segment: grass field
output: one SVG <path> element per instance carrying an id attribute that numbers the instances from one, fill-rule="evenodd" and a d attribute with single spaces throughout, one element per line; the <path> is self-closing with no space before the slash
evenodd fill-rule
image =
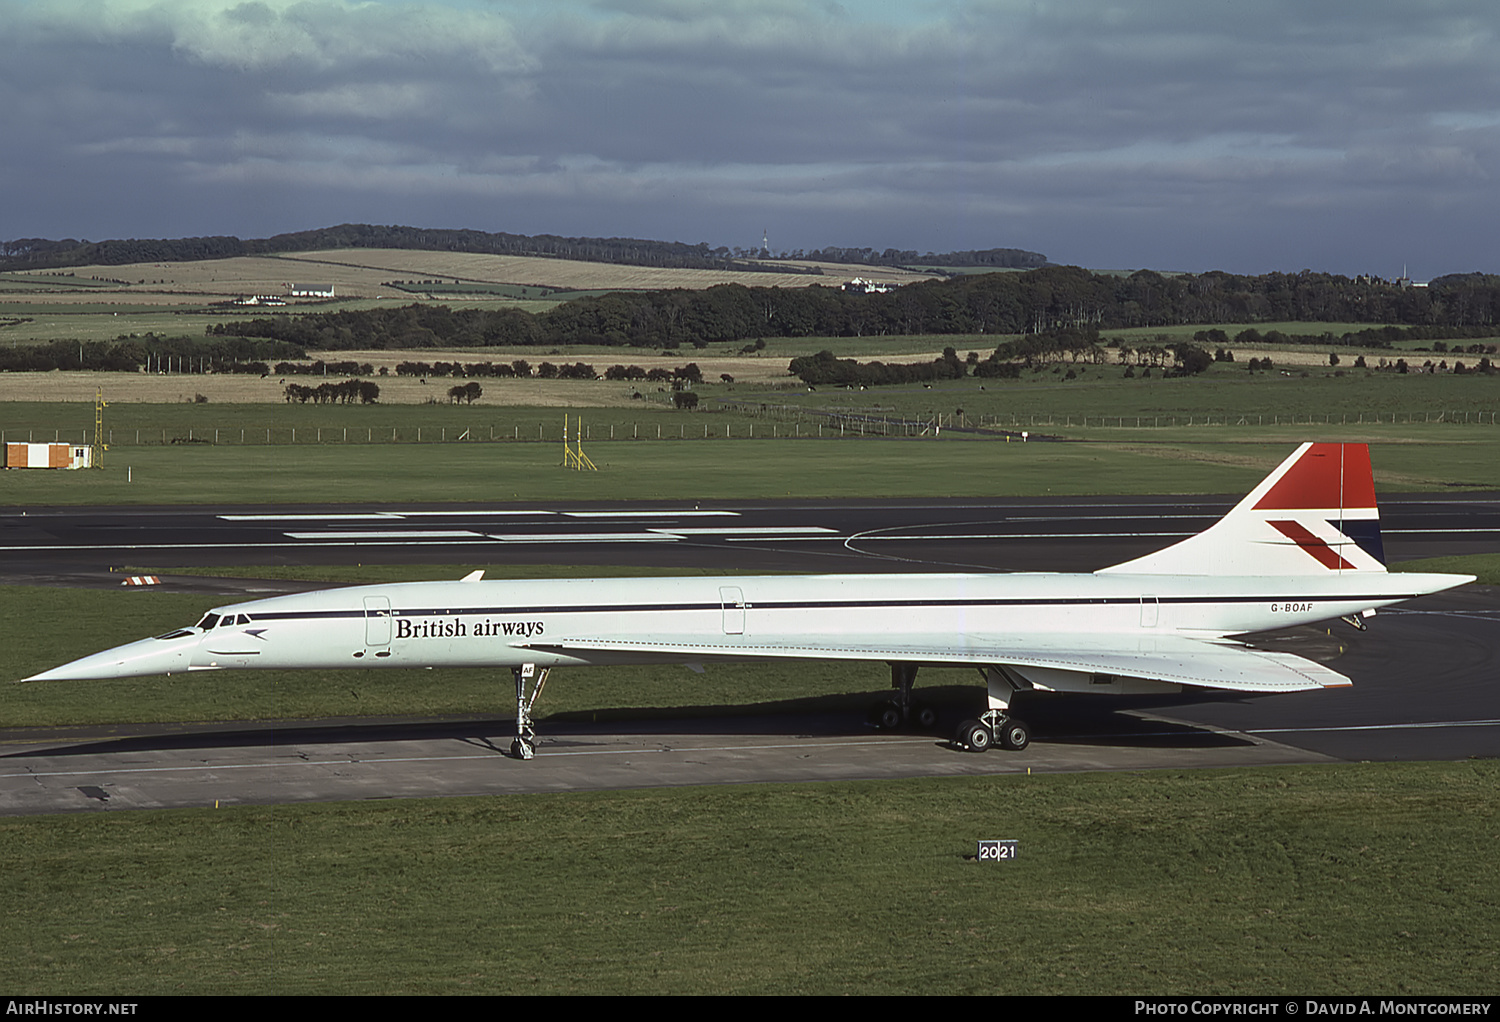
<path id="1" fill-rule="evenodd" d="M 851 390 L 712 383 L 701 386 L 699 412 L 670 410 L 666 392 L 606 381 L 485 381 L 485 403 L 478 405 L 387 403 L 365 406 L 292 405 L 276 399 L 283 388 L 279 379 L 66 373 L 6 374 L 1 386 L 0 432 L 7 441 L 84 441 L 92 431 L 94 386 L 102 379 L 106 389 L 106 470 L 87 473 L 4 473 L 0 498 L 10 503 L 138 502 L 174 498 L 261 501 L 402 499 L 667 499 L 847 496 L 957 496 L 1097 492 L 1233 492 L 1256 481 L 1291 445 L 1309 438 L 1373 443 L 1378 487 L 1388 491 L 1500 486 L 1500 377 L 1363 372 L 1258 373 L 1220 364 L 1199 378 L 1123 379 L 1118 368 L 1081 368 L 1073 381 L 1049 370 L 1006 382 L 968 379 L 937 384 Z M 563 414 L 583 415 L 586 446 L 605 472 L 582 477 L 558 471 Z M 962 431 L 977 426 L 1030 431 L 1072 442 L 1022 446 Z M 445 394 L 447 381 L 385 378 L 382 392 Z M 213 382 L 262 399 L 196 402 L 189 393 Z M 724 457 L 723 444 L 750 442 L 752 458 Z M 128 400 L 156 387 L 156 403 Z M 162 388 L 177 388 L 180 400 L 164 402 Z"/>
<path id="2" fill-rule="evenodd" d="M 294 286 L 334 287 L 334 301 L 296 301 L 277 312 L 323 311 L 426 300 L 469 306 L 521 308 L 536 313 L 583 294 L 623 290 L 708 287 L 727 282 L 770 287 L 836 286 L 854 275 L 896 283 L 932 278 L 930 274 L 889 268 L 802 263 L 798 267 L 819 266 L 823 274 L 657 268 L 545 258 L 399 250 L 353 249 L 173 263 L 147 263 L 0 274 L 0 345 L 55 340 L 110 340 L 122 334 L 154 332 L 175 336 L 202 336 L 205 325 L 244 314 L 265 315 L 265 310 L 215 308 L 213 304 L 253 295 L 287 295 Z M 439 280 L 430 290 L 416 282 Z"/>
<path id="3" fill-rule="evenodd" d="M 176 295 L 198 300 L 232 298 L 252 294 L 287 294 L 296 286 L 332 286 L 337 295 L 353 298 L 394 297 L 389 282 L 435 280 L 445 285 L 523 285 L 551 290 L 635 290 L 679 287 L 700 288 L 732 280 L 746 285 L 795 286 L 829 282 L 830 278 L 800 274 L 660 268 L 546 258 L 405 250 L 349 249 L 238 257 L 203 261 L 75 267 L 69 270 L 84 289 L 95 291 L 103 284 L 125 294 Z M 39 271 L 35 274 L 9 273 L 6 280 L 12 290 L 28 276 L 38 276 L 40 285 L 54 292 L 63 280 L 52 271 Z M 920 275 L 893 270 L 902 280 L 920 279 Z M 410 294 L 402 291 L 398 297 L 410 302 Z"/>
<path id="4" fill-rule="evenodd" d="M 125 448 L 109 451 L 106 469 L 72 472 L 8 471 L 0 476 L 0 499 L 12 506 L 60 504 L 279 503 L 422 501 L 733 500 L 773 498 L 1006 496 L 1117 493 L 1243 493 L 1308 435 L 1308 430 L 1283 427 L 1278 441 L 1262 432 L 1238 442 L 1212 439 L 1032 444 L 957 440 L 726 440 L 593 442 L 585 449 L 601 471 L 581 473 L 563 470 L 561 443 L 310 444 L 291 447 L 190 445 Z M 1500 486 L 1500 436 L 1381 443 L 1378 430 L 1368 429 L 1357 435 L 1315 434 L 1321 439 L 1374 439 L 1377 486 L 1382 492 Z"/>
<path id="5" fill-rule="evenodd" d="M 556 259 L 400 250 L 350 249 L 175 263 L 148 263 L 0 273 L 0 346 L 58 340 L 111 340 L 123 334 L 203 337 L 205 326 L 238 317 L 266 315 L 266 308 L 227 308 L 217 304 L 256 294 L 287 294 L 295 286 L 333 286 L 336 300 L 296 300 L 276 313 L 356 309 L 424 301 L 485 308 L 514 308 L 541 313 L 571 298 L 610 291 L 708 287 L 727 282 L 770 287 L 835 286 L 856 276 L 899 284 L 932 278 L 933 274 L 902 269 L 827 263 L 788 263 L 800 269 L 816 267 L 823 274 L 649 268 Z M 829 348 L 846 357 L 906 359 L 933 355 L 948 346 L 987 355 L 1004 336 L 955 335 L 925 338 L 794 338 L 770 342 L 780 360 Z M 1109 330 L 1104 338 L 1136 346 L 1188 340 L 1198 331 L 1217 328 L 1234 337 L 1246 324 L 1197 324 L 1189 326 Z M 1326 364 L 1328 352 L 1313 347 L 1232 346 L 1241 360 L 1271 354 L 1281 363 Z M 1293 335 L 1341 334 L 1371 323 L 1255 323 L 1262 333 L 1275 329 Z M 1338 348 L 1346 366 L 1361 352 L 1374 364 L 1378 357 L 1408 354 L 1418 346 L 1415 341 L 1396 350 Z M 737 343 L 712 354 L 731 354 Z"/>
<path id="6" fill-rule="evenodd" d="M 1407 374 L 1359 370 L 1338 374 L 1327 367 L 1298 369 L 1293 372 L 1250 373 L 1243 364 L 1218 364 L 1201 376 L 1179 379 L 1123 378 L 1120 366 L 1059 365 L 1036 372 L 1024 372 L 1017 382 L 969 378 L 931 385 L 879 387 L 862 391 L 823 387 L 815 391 L 777 391 L 758 398 L 739 387 L 732 395 L 713 388 L 704 400 L 764 401 L 797 408 L 893 413 L 898 415 L 949 414 L 962 407 L 970 423 L 984 419 L 1005 424 L 1078 425 L 1088 418 L 1091 425 L 1129 426 L 1188 425 L 1188 419 L 1255 426 L 1312 418 L 1317 425 L 1399 420 L 1423 423 L 1446 411 L 1469 412 L 1471 421 L 1500 412 L 1500 376 Z"/>
<path id="7" fill-rule="evenodd" d="M 783 993 L 820 994 L 1491 994 L 1500 956 L 1492 936 L 1499 926 L 1495 763 L 1454 763 L 829 783 L 55 816 L 0 820 L 8 864 L 2 903 L 9 926 L 0 982 L 12 995 L 79 994 Z M 1017 838 L 1019 859 L 983 866 L 970 859 L 979 838 Z"/>
<path id="8" fill-rule="evenodd" d="M 816 410 L 898 411 L 903 414 L 950 414 L 962 407 L 970 419 L 1025 419 L 1038 415 L 1104 418 L 1206 416 L 1272 422 L 1274 417 L 1339 421 L 1345 416 L 1423 421 L 1451 409 L 1483 414 L 1486 420 L 1500 408 L 1500 376 L 1385 372 L 1327 367 L 1325 358 L 1307 366 L 1286 362 L 1278 372 L 1250 372 L 1245 363 L 1218 363 L 1198 377 L 1167 379 L 1160 376 L 1125 378 L 1120 365 L 1062 364 L 1024 371 L 1018 380 L 967 379 L 860 389 L 825 386 L 810 390 L 787 370 L 800 345 L 775 341 L 758 355 L 740 355 L 737 348 L 660 352 L 618 348 L 361 351 L 320 353 L 327 360 L 369 362 L 384 405 L 443 403 L 452 380 L 396 377 L 396 365 L 407 360 L 508 363 L 521 358 L 532 364 L 586 362 L 602 375 L 612 364 L 671 369 L 692 362 L 700 367 L 705 382 L 697 387 L 707 410 L 722 402 Z M 0 403 L 90 402 L 99 388 L 116 404 L 190 402 L 201 392 L 214 404 L 284 404 L 284 380 L 223 374 L 54 372 L 0 374 Z M 653 382 L 482 379 L 481 407 L 560 404 L 631 406 L 637 390 L 650 400 L 669 400 Z M 901 362 L 932 361 L 941 351 L 929 346 L 941 338 L 924 337 L 872 342 L 857 349 L 847 339 L 839 354 Z M 286 382 L 318 382 L 302 377 L 285 377 Z"/>

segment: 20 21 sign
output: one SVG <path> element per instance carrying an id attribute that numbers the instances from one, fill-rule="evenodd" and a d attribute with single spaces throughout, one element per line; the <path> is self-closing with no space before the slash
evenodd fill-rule
<path id="1" fill-rule="evenodd" d="M 977 859 L 982 862 L 990 862 L 1008 860 L 1014 860 L 1017 856 L 1019 842 L 1015 839 L 1004 839 L 1000 840 L 979 840 Z"/>

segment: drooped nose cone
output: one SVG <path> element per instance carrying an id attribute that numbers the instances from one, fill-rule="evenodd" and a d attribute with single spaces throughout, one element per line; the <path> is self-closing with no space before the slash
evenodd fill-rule
<path id="1" fill-rule="evenodd" d="M 141 640 L 82 658 L 22 680 L 28 681 L 97 680 L 158 675 L 188 670 L 201 636 L 196 630 L 185 635 Z"/>

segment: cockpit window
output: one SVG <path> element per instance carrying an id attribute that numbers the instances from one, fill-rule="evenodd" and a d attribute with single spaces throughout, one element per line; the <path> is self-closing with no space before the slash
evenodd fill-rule
<path id="1" fill-rule="evenodd" d="M 219 616 L 213 613 L 207 613 L 198 623 L 197 627 L 206 631 L 214 628 L 219 620 Z"/>

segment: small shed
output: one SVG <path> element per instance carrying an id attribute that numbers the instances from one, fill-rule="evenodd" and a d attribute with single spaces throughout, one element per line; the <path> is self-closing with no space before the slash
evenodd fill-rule
<path id="1" fill-rule="evenodd" d="M 76 469 L 92 467 L 92 448 L 87 445 L 74 445 L 66 443 L 19 443 L 7 442 L 5 446 L 5 459 L 4 464 L 6 468 Z"/>

